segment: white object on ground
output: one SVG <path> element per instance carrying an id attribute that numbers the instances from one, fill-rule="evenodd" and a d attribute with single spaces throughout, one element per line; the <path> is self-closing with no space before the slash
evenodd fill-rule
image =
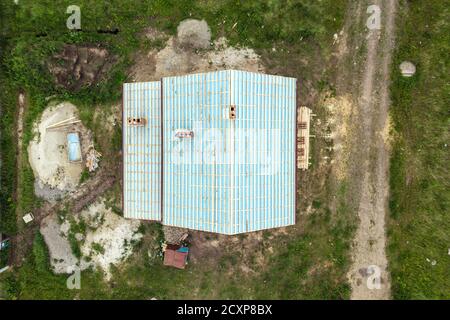
<path id="1" fill-rule="evenodd" d="M 8 270 L 9 268 L 9 266 L 5 266 L 4 268 L 0 269 L 0 274 Z"/>
<path id="2" fill-rule="evenodd" d="M 400 64 L 400 68 L 401 72 L 404 77 L 411 77 L 415 74 L 416 70 L 416 68 L 414 64 L 408 61 L 405 61 Z"/>
<path id="3" fill-rule="evenodd" d="M 29 213 L 24 216 L 23 217 L 24 222 L 27 224 L 34 220 L 34 215 L 31 213 Z"/>
<path id="4" fill-rule="evenodd" d="M 99 160 L 102 155 L 92 147 L 86 156 L 86 167 L 88 168 L 89 172 L 93 172 L 94 171 L 98 168 L 98 164 Z"/>
<path id="5" fill-rule="evenodd" d="M 210 46 L 211 36 L 211 32 L 209 27 L 205 20 L 187 19 L 180 23 L 177 29 L 177 37 L 180 44 L 190 47 L 194 49 L 205 49 Z"/>
<path id="6" fill-rule="evenodd" d="M 33 171 L 34 175 L 42 184 L 61 191 L 72 191 L 79 183 L 83 167 L 82 163 L 77 163 L 69 162 L 66 150 L 67 146 L 67 133 L 63 130 L 46 130 L 46 127 L 50 125 L 72 117 L 78 117 L 78 112 L 76 106 L 67 102 L 64 102 L 57 105 L 46 108 L 39 121 L 35 124 L 33 132 L 35 134 L 33 140 L 30 141 L 28 148 L 28 158 Z M 81 144 L 89 145 L 85 139 L 89 140 L 86 128 L 79 124 L 80 138 L 82 139 Z"/>

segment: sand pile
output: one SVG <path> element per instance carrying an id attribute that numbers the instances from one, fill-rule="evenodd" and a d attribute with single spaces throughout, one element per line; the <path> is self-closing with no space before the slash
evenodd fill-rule
<path id="1" fill-rule="evenodd" d="M 28 147 L 28 158 L 36 179 L 35 190 L 37 195 L 48 200 L 54 200 L 66 192 L 71 191 L 78 185 L 83 167 L 83 162 L 69 162 L 67 151 L 67 132 L 78 132 L 79 134 L 82 151 L 88 146 L 92 144 L 92 135 L 80 122 L 63 128 L 51 129 L 46 129 L 51 125 L 63 120 L 73 117 L 78 118 L 78 110 L 72 103 L 64 102 L 54 106 L 49 106 L 43 113 L 39 123 L 35 125 L 34 131 L 35 135 Z"/>
<path id="2" fill-rule="evenodd" d="M 128 258 L 133 253 L 133 246 L 141 239 L 142 234 L 138 232 L 140 221 L 136 220 L 125 219 L 106 208 L 104 202 L 101 200 L 92 205 L 87 209 L 81 212 L 78 219 L 83 219 L 87 225 L 87 232 L 81 244 L 81 251 L 84 256 L 88 257 L 93 265 L 102 269 L 105 273 L 106 279 L 110 279 L 110 264 L 117 265 Z"/>

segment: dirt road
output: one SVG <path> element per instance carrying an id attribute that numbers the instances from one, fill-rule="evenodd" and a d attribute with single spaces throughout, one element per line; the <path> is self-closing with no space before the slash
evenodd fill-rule
<path id="1" fill-rule="evenodd" d="M 347 14 L 347 21 L 344 30 L 344 51 L 340 59 L 340 76 L 343 80 L 338 82 L 338 96 L 352 96 L 352 113 L 346 124 L 352 134 L 345 141 L 348 153 L 345 157 L 349 192 L 349 206 L 357 213 L 359 220 L 351 252 L 352 262 L 348 275 L 352 290 L 351 299 L 390 299 L 390 278 L 386 253 L 386 238 L 385 221 L 388 209 L 389 173 L 389 145 L 388 136 L 389 128 L 388 111 L 389 105 L 390 65 L 394 43 L 397 0 L 375 0 L 352 3 Z M 371 5 L 377 5 L 381 10 L 381 29 L 369 29 L 365 23 L 372 13 L 366 10 Z"/>
<path id="2" fill-rule="evenodd" d="M 17 141 L 16 164 L 17 173 L 22 172 L 22 161 L 23 157 L 22 155 L 23 149 L 22 151 L 23 141 L 23 117 L 25 109 L 26 99 L 24 91 L 20 91 L 18 97 L 17 103 L 18 109 L 17 113 L 16 136 Z M 16 210 L 16 220 L 19 231 L 23 225 L 22 216 L 23 218 L 23 213 L 21 207 L 17 205 Z M 17 189 L 15 192 L 15 199 L 16 203 L 21 203 L 21 192 Z M 21 186 L 21 174 L 17 174 L 17 186 Z"/>

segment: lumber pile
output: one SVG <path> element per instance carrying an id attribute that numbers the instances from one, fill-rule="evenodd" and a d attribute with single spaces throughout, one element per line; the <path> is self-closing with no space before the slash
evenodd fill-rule
<path id="1" fill-rule="evenodd" d="M 62 121 L 60 121 L 51 125 L 45 128 L 48 130 L 49 129 L 59 129 L 73 124 L 81 122 L 81 120 L 76 120 L 76 117 L 71 117 Z"/>
<path id="2" fill-rule="evenodd" d="M 100 158 L 102 155 L 92 147 L 91 147 L 88 152 L 86 156 L 86 167 L 88 168 L 89 172 L 91 172 L 95 171 L 98 167 L 98 165 Z"/>
<path id="3" fill-rule="evenodd" d="M 299 110 L 297 118 L 297 168 L 304 170 L 307 170 L 309 166 L 309 140 L 311 136 L 310 133 L 310 121 L 312 116 L 314 116 L 309 108 L 302 106 Z"/>

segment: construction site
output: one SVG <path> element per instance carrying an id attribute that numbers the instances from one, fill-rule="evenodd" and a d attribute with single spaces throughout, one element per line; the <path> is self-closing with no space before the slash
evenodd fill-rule
<path id="1" fill-rule="evenodd" d="M 161 82 L 129 83 L 124 85 L 123 127 L 124 199 L 123 204 L 124 216 L 130 218 L 161 221 L 164 225 L 226 234 L 243 233 L 295 224 L 296 118 L 296 80 L 289 78 L 232 70 L 165 78 Z M 301 108 L 300 117 L 305 130 L 299 131 L 302 156 L 297 165 L 307 170 L 307 156 L 309 141 L 309 114 L 306 108 Z"/>
<path id="2" fill-rule="evenodd" d="M 0 300 L 55 299 L 79 300 L 90 299 L 138 300 L 197 299 L 247 300 L 446 299 L 450 298 L 448 193 L 448 99 L 449 1 L 346 0 L 176 1 L 101 1 L 79 0 L 74 4 L 37 0 L 33 1 L 2 1 L 0 5 L 0 250 Z"/>
<path id="3" fill-rule="evenodd" d="M 67 103 L 62 103 L 57 105 L 48 107 L 44 112 L 39 123 L 35 128 L 35 137 L 31 142 L 28 148 L 30 163 L 36 178 L 35 188 L 36 194 L 48 200 L 53 200 L 57 197 L 61 198 L 65 192 L 74 191 L 79 182 L 83 169 L 92 172 L 97 169 L 101 154 L 94 149 L 92 134 L 81 122 L 78 116 L 77 108 L 73 104 Z"/>
<path id="4" fill-rule="evenodd" d="M 36 234 L 40 234 L 48 253 L 50 269 L 55 276 L 71 275 L 77 269 L 86 274 L 98 273 L 105 283 L 112 285 L 120 274 L 134 267 L 144 274 L 161 268 L 165 278 L 174 267 L 183 279 L 199 268 L 204 272 L 218 264 L 228 265 L 229 270 L 251 277 L 267 265 L 288 238 L 301 231 L 309 204 L 300 200 L 299 194 L 308 194 L 303 183 L 316 153 L 311 152 L 310 141 L 316 134 L 323 138 L 322 126 L 315 130 L 313 124 L 314 114 L 304 97 L 307 90 L 302 79 L 285 72 L 267 69 L 260 57 L 251 47 L 232 47 L 224 36 L 213 39 L 208 24 L 201 20 L 188 19 L 178 24 L 176 35 L 168 35 L 149 27 L 141 36 L 148 41 L 160 41 L 163 45 L 135 55 L 119 94 L 120 100 L 105 104 L 90 104 L 50 97 L 32 124 L 32 138 L 27 146 L 25 155 L 34 176 L 34 193 L 43 205 L 27 210 L 17 209 L 17 220 L 22 231 L 17 235 L 3 235 L 5 249 L 10 252 L 8 267 L 20 266 L 36 243 Z M 102 48 L 66 46 L 49 61 L 56 84 L 75 91 L 91 85 L 83 73 L 97 72 L 89 62 L 100 65 L 103 59 L 108 68 L 118 58 Z M 80 69 L 80 77 L 69 81 L 69 69 Z M 102 68 L 92 80 L 102 81 Z M 23 107 L 26 114 L 28 97 L 23 95 Z M 58 59 L 62 60 L 62 69 L 57 69 Z M 71 63 L 78 54 L 75 65 Z M 319 162 L 326 158 L 320 155 Z"/>
<path id="5" fill-rule="evenodd" d="M 182 268 L 186 265 L 190 246 L 196 248 L 197 235 L 192 234 L 195 230 L 230 235 L 284 227 L 295 224 L 296 169 L 307 170 L 309 163 L 310 110 L 305 107 L 297 108 L 296 79 L 262 74 L 257 56 L 246 49 L 238 50 L 227 46 L 225 38 L 217 41 L 217 49 L 192 64 L 190 69 L 201 72 L 171 77 L 173 70 L 157 63 L 156 73 L 150 75 L 144 65 L 133 72 L 134 82 L 123 84 L 123 100 L 119 112 L 100 122 L 113 128 L 119 120 L 122 124 L 122 173 L 118 175 L 122 189 L 121 205 L 124 216 L 115 218 L 110 208 L 104 206 L 112 200 L 96 196 L 115 180 L 108 178 L 102 182 L 102 153 L 97 150 L 93 131 L 82 122 L 78 107 L 69 102 L 50 102 L 33 127 L 34 136 L 27 148 L 29 161 L 35 177 L 34 193 L 49 203 L 38 211 L 22 212 L 21 217 L 24 228 L 32 230 L 38 226 L 49 249 L 51 265 L 55 273 L 70 273 L 76 264 L 83 270 L 92 266 L 104 271 L 106 279 L 110 277 L 109 264 L 117 264 L 131 254 L 130 247 L 113 245 L 121 242 L 138 241 L 142 235 L 136 231 L 141 221 L 155 221 L 164 225 L 165 240 L 160 249 L 165 255 L 165 265 Z M 179 55 L 181 60 L 187 54 L 174 47 L 174 43 L 187 43 L 192 39 L 183 30 L 194 27 L 199 35 L 198 43 L 188 43 L 200 48 L 209 40 L 209 32 L 203 23 L 188 21 L 180 26 L 178 39 L 169 39 L 167 47 L 158 54 L 163 64 L 166 54 Z M 11 263 L 20 259 L 23 253 L 15 252 L 14 246 L 18 239 L 13 239 L 11 248 Z M 194 261 L 204 254 L 196 249 L 191 257 Z M 86 224 L 89 228 L 83 232 L 75 231 Z M 73 213 L 64 213 L 69 202 Z M 73 251 L 74 243 L 79 247 L 79 253 Z M 218 61 L 204 66 L 205 60 Z M 216 71 L 219 65 L 229 70 Z M 97 223 L 89 223 L 93 218 Z"/>

